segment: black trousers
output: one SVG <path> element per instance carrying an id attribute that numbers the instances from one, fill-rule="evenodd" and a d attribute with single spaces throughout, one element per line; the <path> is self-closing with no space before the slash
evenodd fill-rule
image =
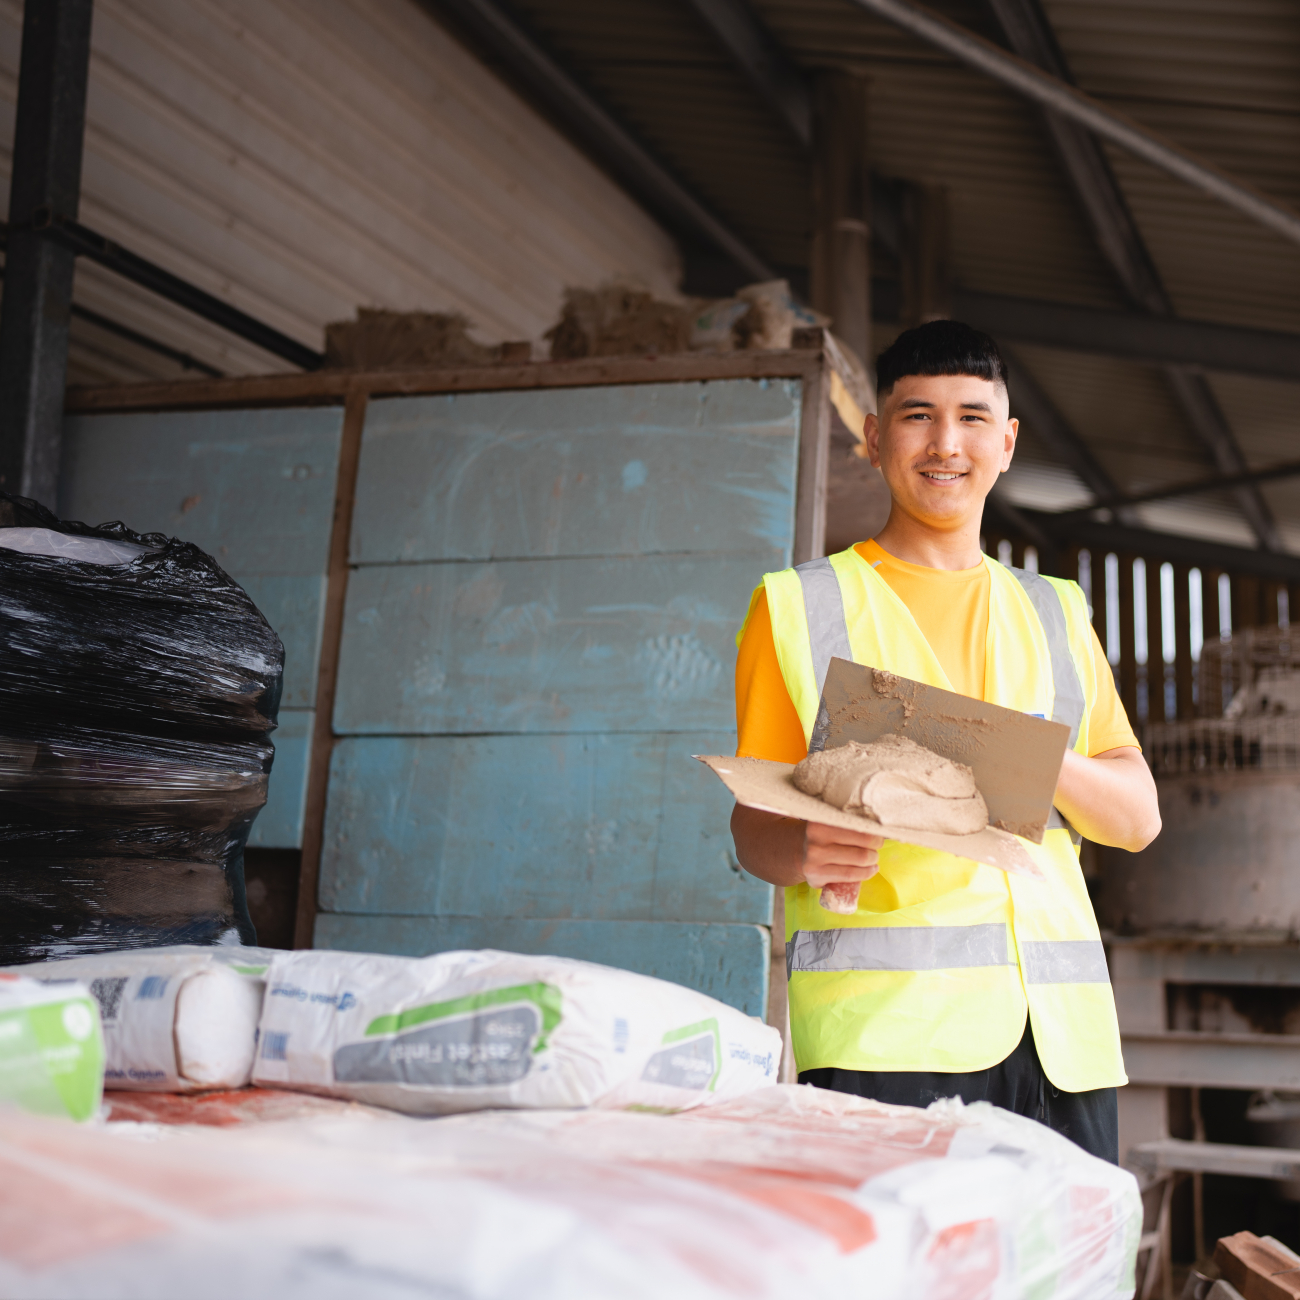
<path id="1" fill-rule="evenodd" d="M 1091 1154 L 1118 1165 L 1118 1120 L 1117 1091 L 1114 1087 L 1073 1094 L 1056 1089 L 1045 1076 L 1028 1023 L 1020 1044 L 1004 1061 L 988 1069 L 969 1073 L 868 1071 L 826 1068 L 801 1071 L 798 1082 L 888 1103 L 924 1107 L 941 1098 L 960 1097 L 963 1102 L 986 1101 L 1017 1114 L 1038 1121 L 1066 1137 Z"/>

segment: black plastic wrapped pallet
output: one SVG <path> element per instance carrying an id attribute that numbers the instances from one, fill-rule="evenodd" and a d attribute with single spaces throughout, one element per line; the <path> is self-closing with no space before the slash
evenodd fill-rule
<path id="1" fill-rule="evenodd" d="M 244 892 L 243 851 L 254 820 L 266 800 L 285 657 L 280 640 L 245 592 L 197 546 L 158 534 L 136 534 L 118 522 L 96 527 L 61 521 L 33 501 L 0 493 L 0 965 L 110 949 L 177 943 L 256 942 Z M 117 544 L 107 562 L 38 554 L 11 547 L 18 539 L 38 546 L 50 536 L 10 531 L 32 529 Z"/>

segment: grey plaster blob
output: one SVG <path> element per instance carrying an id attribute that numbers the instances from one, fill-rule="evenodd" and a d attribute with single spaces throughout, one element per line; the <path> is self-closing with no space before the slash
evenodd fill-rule
<path id="1" fill-rule="evenodd" d="M 892 735 L 868 744 L 852 742 L 809 755 L 793 769 L 792 780 L 796 788 L 842 810 L 862 813 L 887 826 L 959 835 L 976 833 L 988 825 L 987 807 L 977 788 L 971 768 L 945 758 L 901 736 Z"/>

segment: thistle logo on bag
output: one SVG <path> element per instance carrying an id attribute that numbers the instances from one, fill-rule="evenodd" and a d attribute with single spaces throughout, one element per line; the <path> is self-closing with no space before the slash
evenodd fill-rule
<path id="1" fill-rule="evenodd" d="M 554 985 L 534 982 L 413 1008 L 372 1020 L 365 1031 L 365 1042 L 347 1044 L 333 1053 L 334 1080 L 351 1083 L 395 1083 L 426 1087 L 476 1087 L 515 1083 L 529 1073 L 534 1058 L 546 1049 L 548 1038 L 561 1021 L 561 993 Z"/>
<path id="2" fill-rule="evenodd" d="M 643 1082 L 699 1091 L 711 1090 L 715 1087 L 721 1063 L 720 1036 L 717 1019 L 709 1019 L 665 1034 L 662 1041 L 666 1046 L 651 1056 L 640 1077 Z"/>
<path id="3" fill-rule="evenodd" d="M 101 1018 L 104 1023 L 114 1023 L 118 1020 L 122 999 L 123 991 L 128 981 L 128 976 L 93 978 L 88 985 L 100 1009 Z"/>

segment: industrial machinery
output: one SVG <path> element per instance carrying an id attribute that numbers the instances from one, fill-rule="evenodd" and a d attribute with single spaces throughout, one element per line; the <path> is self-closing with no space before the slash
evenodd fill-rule
<path id="1" fill-rule="evenodd" d="M 1300 1191 L 1300 1151 L 1286 1151 L 1300 1127 L 1279 1122 L 1297 1112 L 1291 1095 L 1300 1090 L 1300 709 L 1300 633 L 1283 626 L 1248 629 L 1204 647 L 1198 669 L 1196 719 L 1147 725 L 1142 744 L 1157 781 L 1164 830 L 1151 846 L 1137 854 L 1101 848 L 1093 884 L 1098 917 L 1107 941 L 1130 1087 L 1121 1091 L 1121 1158 L 1171 1182 L 1182 1172 L 1246 1175 L 1278 1180 L 1283 1195 Z M 1257 1146 L 1207 1142 L 1201 1103 L 1202 1089 L 1229 1089 L 1241 1092 L 1243 1130 Z M 1197 1256 L 1204 1252 L 1202 1179 L 1194 1177 Z"/>

